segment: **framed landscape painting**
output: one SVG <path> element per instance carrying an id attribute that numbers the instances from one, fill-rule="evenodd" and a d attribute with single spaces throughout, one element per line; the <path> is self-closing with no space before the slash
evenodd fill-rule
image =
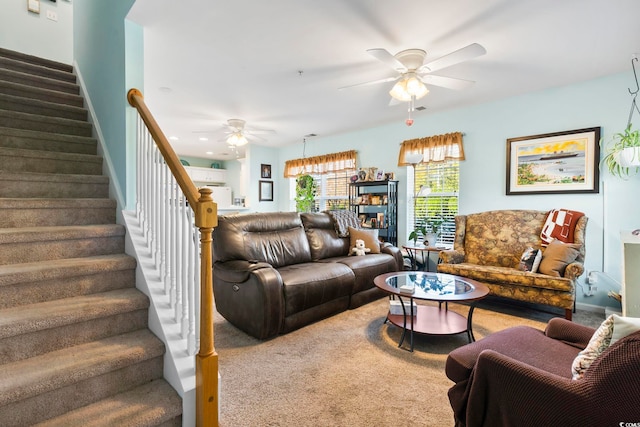
<path id="1" fill-rule="evenodd" d="M 507 139 L 507 164 L 506 195 L 561 193 L 599 193 L 599 151 L 600 127 L 590 128 Z"/>

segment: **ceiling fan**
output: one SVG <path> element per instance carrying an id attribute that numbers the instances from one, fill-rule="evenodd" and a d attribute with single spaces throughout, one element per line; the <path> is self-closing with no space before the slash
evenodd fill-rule
<path id="1" fill-rule="evenodd" d="M 266 141 L 266 139 L 259 135 L 270 134 L 275 134 L 276 132 L 270 129 L 263 129 L 251 127 L 246 125 L 246 121 L 241 119 L 228 119 L 227 123 L 223 124 L 223 128 L 225 137 L 219 141 L 227 142 L 230 147 L 238 147 L 247 144 L 250 140 L 255 139 Z M 216 131 L 197 131 L 194 133 L 212 133 Z"/>
<path id="2" fill-rule="evenodd" d="M 423 49 L 407 49 L 393 55 L 385 49 L 379 48 L 366 50 L 370 55 L 384 63 L 400 74 L 393 77 L 342 87 L 340 89 L 398 81 L 389 92 L 393 99 L 400 101 L 410 102 L 410 113 L 413 108 L 413 102 L 429 93 L 426 85 L 430 85 L 459 90 L 464 89 L 472 85 L 473 81 L 431 74 L 431 73 L 480 56 L 486 53 L 485 48 L 477 43 L 473 43 L 467 46 L 436 59 L 425 61 L 427 54 Z"/>

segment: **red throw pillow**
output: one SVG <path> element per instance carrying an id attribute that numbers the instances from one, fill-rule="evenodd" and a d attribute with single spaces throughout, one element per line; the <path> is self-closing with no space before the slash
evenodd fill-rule
<path id="1" fill-rule="evenodd" d="M 549 212 L 540 236 L 544 245 L 548 245 L 552 240 L 556 239 L 566 243 L 573 243 L 575 227 L 578 221 L 585 214 L 581 212 L 564 209 L 554 209 Z"/>

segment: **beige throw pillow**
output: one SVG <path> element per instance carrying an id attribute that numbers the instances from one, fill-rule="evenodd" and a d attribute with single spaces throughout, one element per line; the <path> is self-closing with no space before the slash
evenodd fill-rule
<path id="1" fill-rule="evenodd" d="M 574 360 L 572 364 L 572 377 L 574 380 L 581 379 L 586 371 L 595 360 L 599 356 L 609 347 L 614 327 L 614 315 L 610 315 L 600 326 L 594 333 L 587 346 L 578 355 Z"/>
<path id="2" fill-rule="evenodd" d="M 570 244 L 564 243 L 558 240 L 553 240 L 543 252 L 541 261 L 538 270 L 540 273 L 556 277 L 562 277 L 567 265 L 576 260 L 579 254 L 580 244 Z"/>
<path id="3" fill-rule="evenodd" d="M 373 229 L 369 230 L 353 228 L 354 227 L 348 227 L 348 229 L 350 240 L 350 247 L 349 254 L 352 255 L 352 250 L 355 246 L 356 240 L 360 239 L 364 241 L 365 247 L 370 249 L 369 254 L 380 254 L 380 244 L 378 238 L 378 229 Z"/>

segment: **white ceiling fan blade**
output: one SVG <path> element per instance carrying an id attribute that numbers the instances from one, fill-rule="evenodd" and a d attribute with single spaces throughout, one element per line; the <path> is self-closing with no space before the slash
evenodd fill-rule
<path id="1" fill-rule="evenodd" d="M 450 89 L 459 90 L 465 89 L 471 86 L 476 82 L 473 81 L 460 79 L 449 77 L 439 76 L 431 74 L 420 76 L 420 77 L 425 84 L 430 85 L 442 87 Z"/>
<path id="2" fill-rule="evenodd" d="M 390 78 L 381 79 L 373 81 L 366 82 L 364 83 L 360 83 L 352 85 L 344 86 L 337 89 L 340 90 L 356 87 L 371 85 L 377 84 L 394 81 L 398 79 L 400 77 L 388 77 Z"/>
<path id="3" fill-rule="evenodd" d="M 402 73 L 408 71 L 404 64 L 401 63 L 401 62 L 385 49 L 379 48 L 374 49 L 368 49 L 367 51 L 370 55 L 391 67 L 393 69 L 397 71 Z"/>
<path id="4" fill-rule="evenodd" d="M 431 72 L 452 66 L 458 63 L 466 61 L 477 57 L 486 54 L 485 48 L 477 43 L 474 43 L 432 61 L 426 63 L 418 69 L 418 72 Z"/>

